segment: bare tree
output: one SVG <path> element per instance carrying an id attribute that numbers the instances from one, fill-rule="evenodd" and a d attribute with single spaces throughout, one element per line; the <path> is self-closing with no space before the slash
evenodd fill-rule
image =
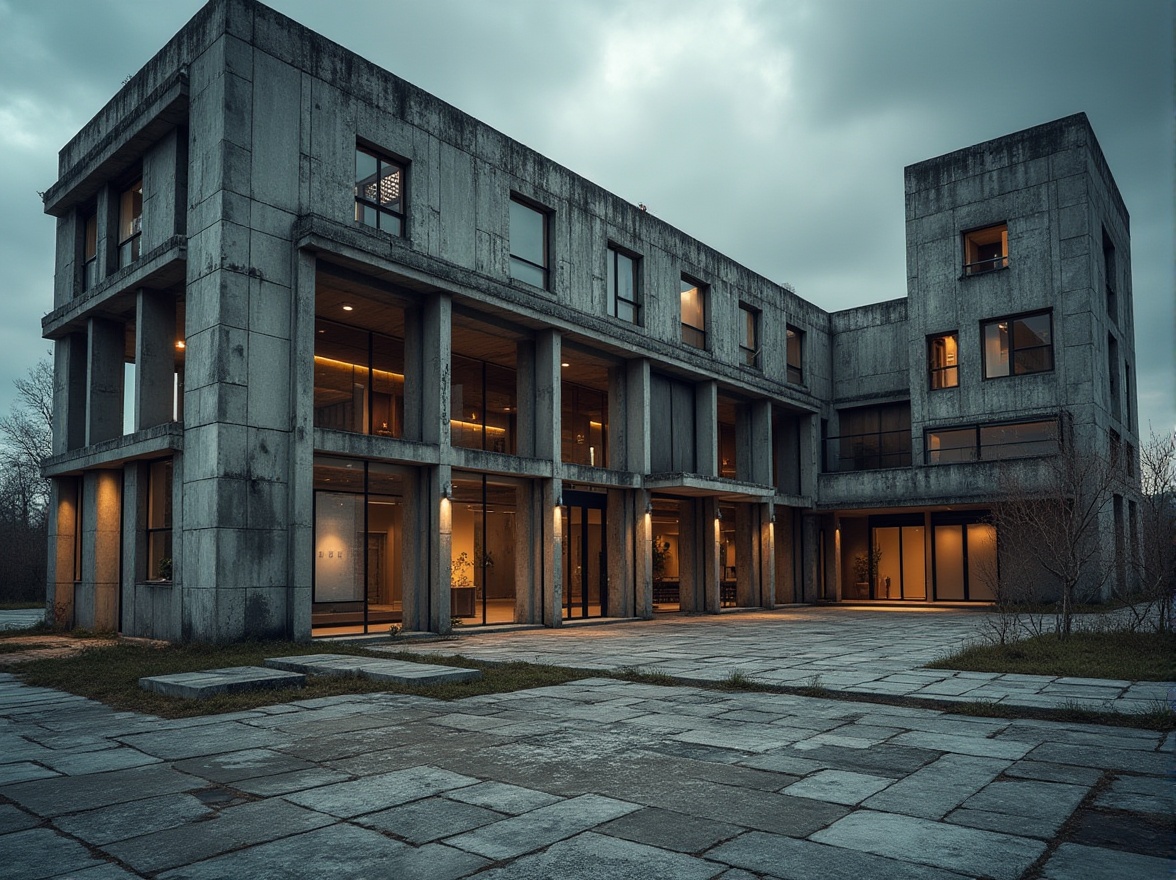
<path id="1" fill-rule="evenodd" d="M 991 518 L 997 528 L 1000 563 L 998 602 L 1022 606 L 1044 597 L 1043 585 L 1053 583 L 1058 593 L 1056 631 L 1063 639 L 1071 634 L 1074 606 L 1084 598 L 1100 598 L 1115 572 L 1113 548 L 1107 548 L 1102 527 L 1115 494 L 1126 487 L 1123 464 L 1116 455 L 1101 456 L 1081 451 L 1072 443 L 1061 443 L 1057 454 L 1036 461 L 1037 469 L 1030 469 L 1025 461 L 1007 462 L 999 478 L 1000 501 L 993 507 Z"/>
<path id="2" fill-rule="evenodd" d="M 0 540 L 7 549 L 0 559 L 0 597 L 11 599 L 33 599 L 44 594 L 47 525 L 46 517 L 49 495 L 49 482 L 41 476 L 41 463 L 51 452 L 52 420 L 53 370 L 48 359 L 42 359 L 29 368 L 25 376 L 14 381 L 19 395 L 14 408 L 0 419 Z"/>
<path id="3" fill-rule="evenodd" d="M 1135 590 L 1128 597 L 1138 626 L 1146 625 L 1150 621 L 1162 632 L 1173 627 L 1173 606 L 1176 601 L 1176 430 L 1165 435 L 1153 433 L 1141 447 L 1139 457 L 1141 492 L 1137 520 L 1129 554 Z"/>

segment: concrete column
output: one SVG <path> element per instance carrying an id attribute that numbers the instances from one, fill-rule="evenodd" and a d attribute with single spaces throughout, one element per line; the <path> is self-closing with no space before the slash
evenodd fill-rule
<path id="1" fill-rule="evenodd" d="M 560 504 L 562 497 L 562 479 L 543 480 L 541 507 L 538 518 L 542 524 L 542 534 L 531 537 L 540 539 L 543 555 L 543 582 L 548 585 L 547 593 L 548 602 L 544 610 L 545 621 L 552 627 L 559 627 L 562 623 L 563 577 L 563 540 Z M 542 540 L 549 535 L 551 540 Z"/>
<path id="2" fill-rule="evenodd" d="M 88 325 L 88 353 L 86 385 L 89 389 L 86 424 L 86 446 L 121 436 L 123 423 L 123 393 L 125 350 L 125 329 L 121 322 L 100 318 L 90 318 Z"/>
<path id="3" fill-rule="evenodd" d="M 608 614 L 614 617 L 634 616 L 649 619 L 652 615 L 652 517 L 646 510 L 649 492 L 612 489 L 607 492 L 607 544 Z"/>
<path id="4" fill-rule="evenodd" d="M 715 477 L 719 475 L 718 427 L 717 414 L 717 382 L 712 380 L 695 383 L 695 472 L 704 476 Z"/>
<path id="5" fill-rule="evenodd" d="M 772 409 L 770 400 L 758 400 L 749 402 L 740 407 L 739 420 L 737 426 L 737 457 L 740 479 L 763 485 L 773 485 L 772 450 Z"/>
<path id="6" fill-rule="evenodd" d="M 424 599 L 427 630 L 447 635 L 452 627 L 451 589 L 452 529 L 452 505 L 446 493 L 452 486 L 452 472 L 448 465 L 424 469 L 419 501 L 424 511 L 425 535 L 436 536 L 436 540 L 429 539 L 425 552 L 428 562 L 427 595 L 422 597 L 418 591 L 418 602 Z M 417 607 L 413 616 L 420 621 L 422 608 Z"/>
<path id="7" fill-rule="evenodd" d="M 704 530 L 701 520 L 700 508 L 702 503 L 700 499 L 684 499 L 678 502 L 679 514 L 679 599 L 681 611 L 701 611 L 705 606 L 704 598 L 705 588 Z"/>
<path id="8" fill-rule="evenodd" d="M 291 638 L 302 641 L 311 638 L 312 589 L 314 558 L 313 422 L 314 390 L 315 302 L 317 258 L 313 252 L 297 251 L 295 255 L 291 316 L 292 377 L 291 382 L 291 435 L 287 480 L 289 488 L 286 512 L 289 532 L 288 561 L 289 576 L 286 626 Z M 419 581 L 405 577 L 404 584 L 414 584 Z"/>
<path id="9" fill-rule="evenodd" d="M 763 604 L 761 599 L 762 587 L 760 565 L 760 548 L 761 542 L 759 506 L 751 503 L 740 503 L 735 505 L 736 602 L 739 607 L 759 607 Z"/>
<path id="10" fill-rule="evenodd" d="M 822 517 L 821 526 L 824 532 L 824 562 L 825 582 L 821 585 L 818 597 L 822 599 L 833 600 L 839 597 L 840 572 L 838 526 L 836 514 L 831 514 Z"/>
<path id="11" fill-rule="evenodd" d="M 802 516 L 802 557 L 801 578 L 797 598 L 801 602 L 815 602 L 822 594 L 822 587 L 819 577 L 820 564 L 819 557 L 819 536 L 821 521 L 819 516 Z"/>
<path id="12" fill-rule="evenodd" d="M 404 439 L 448 446 L 450 441 L 450 406 L 452 351 L 451 344 L 451 298 L 447 293 L 425 296 L 420 306 L 405 311 L 405 416 Z"/>
<path id="13" fill-rule="evenodd" d="M 800 495 L 812 497 L 816 495 L 817 476 L 820 470 L 821 456 L 821 442 L 820 419 L 817 415 L 800 416 L 800 424 L 798 433 L 800 470 Z M 834 430 L 831 424 L 830 431 Z"/>
<path id="14" fill-rule="evenodd" d="M 648 474 L 650 467 L 650 451 L 649 444 L 650 428 L 649 409 L 650 387 L 650 365 L 646 359 L 634 359 L 626 362 L 626 382 L 624 432 L 624 463 L 618 460 L 615 466 L 640 474 Z"/>
<path id="15" fill-rule="evenodd" d="M 720 533 L 720 522 L 717 517 L 718 511 L 718 503 L 713 497 L 701 499 L 700 505 L 701 511 L 700 535 L 703 554 L 702 581 L 701 585 L 703 605 L 701 610 L 711 613 L 718 613 L 721 607 L 720 584 L 722 568 Z"/>
<path id="16" fill-rule="evenodd" d="M 119 623 L 118 607 L 119 589 L 121 481 L 119 471 L 102 470 L 85 472 L 82 496 L 82 552 L 83 568 L 79 591 L 75 593 L 75 625 L 95 630 L 117 630 Z"/>
<path id="17" fill-rule="evenodd" d="M 87 345 L 87 335 L 71 334 L 54 342 L 54 386 L 53 439 L 52 450 L 55 454 L 82 447 L 86 444 L 87 372 L 88 368 Z"/>
<path id="18" fill-rule="evenodd" d="M 544 330 L 537 333 L 534 346 L 535 360 L 534 408 L 535 428 L 534 455 L 538 458 L 552 461 L 557 473 L 561 454 L 561 396 L 562 388 L 561 365 L 561 334 L 555 330 Z M 520 406 L 525 403 L 520 397 Z"/>
<path id="19" fill-rule="evenodd" d="M 762 587 L 762 606 L 766 608 L 774 608 L 776 604 L 776 527 L 775 506 L 771 503 L 759 504 L 759 574 Z"/>
<path id="20" fill-rule="evenodd" d="M 171 421 L 173 413 L 176 325 L 175 300 L 170 294 L 141 289 L 137 293 L 136 326 L 136 351 L 135 430 L 141 430 Z"/>
<path id="21" fill-rule="evenodd" d="M 48 561 L 46 603 L 46 620 L 55 626 L 72 627 L 75 623 L 74 590 L 75 556 L 80 538 L 77 532 L 80 522 L 80 478 L 62 477 L 51 479 L 48 524 Z"/>

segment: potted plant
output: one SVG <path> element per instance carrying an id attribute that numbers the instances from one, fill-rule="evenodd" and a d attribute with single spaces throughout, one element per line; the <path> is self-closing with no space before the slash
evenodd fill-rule
<path id="1" fill-rule="evenodd" d="M 870 554 L 859 554 L 854 558 L 853 562 L 858 598 L 865 598 L 869 596 L 870 585 L 875 578 L 878 566 L 881 560 L 882 552 L 881 548 L 875 547 Z"/>

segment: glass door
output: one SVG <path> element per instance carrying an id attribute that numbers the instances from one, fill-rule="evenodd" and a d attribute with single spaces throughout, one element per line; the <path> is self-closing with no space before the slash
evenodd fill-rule
<path id="1" fill-rule="evenodd" d="M 605 509 L 606 497 L 602 494 L 569 491 L 564 493 L 563 524 L 564 544 L 564 596 L 563 615 L 565 619 L 607 616 L 607 580 L 605 522 Z"/>

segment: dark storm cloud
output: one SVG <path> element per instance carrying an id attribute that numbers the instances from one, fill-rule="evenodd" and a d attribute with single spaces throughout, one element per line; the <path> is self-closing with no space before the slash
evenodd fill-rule
<path id="1" fill-rule="evenodd" d="M 1080 0 L 990 0 L 983 4 L 914 0 L 817 2 L 678 0 L 493 0 L 435 0 L 428 2 L 273 0 L 274 7 L 633 202 L 645 202 L 655 214 L 825 308 L 841 308 L 905 295 L 902 169 L 908 164 L 1075 112 L 1088 113 L 1131 214 L 1141 425 L 1175 425 L 1172 260 L 1172 11 L 1166 0 L 1111 3 Z M 9 320 L 0 328 L 0 410 L 7 405 L 10 379 L 46 346 L 34 337 L 40 317 L 51 306 L 52 221 L 40 216 L 35 192 L 54 180 L 56 150 L 199 8 L 199 1 L 0 2 L 0 250 Z"/>

